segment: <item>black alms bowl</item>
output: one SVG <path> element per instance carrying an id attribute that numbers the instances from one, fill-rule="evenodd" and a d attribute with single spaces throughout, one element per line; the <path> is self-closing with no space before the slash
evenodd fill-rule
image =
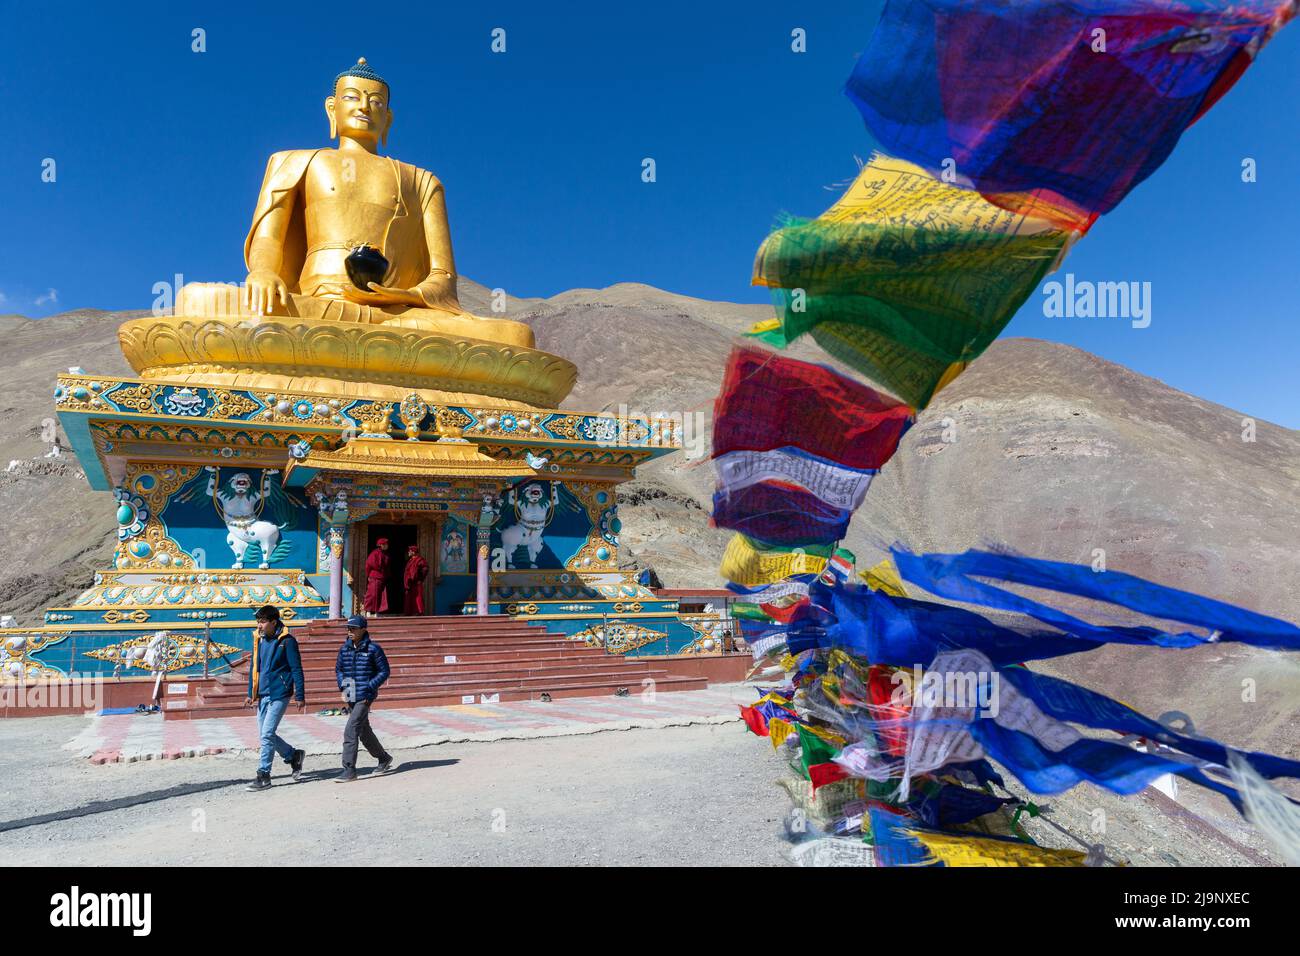
<path id="1" fill-rule="evenodd" d="M 352 249 L 345 260 L 346 271 L 353 284 L 360 289 L 368 291 L 370 281 L 381 285 L 389 267 L 389 262 L 379 250 L 367 245 L 361 245 Z"/>

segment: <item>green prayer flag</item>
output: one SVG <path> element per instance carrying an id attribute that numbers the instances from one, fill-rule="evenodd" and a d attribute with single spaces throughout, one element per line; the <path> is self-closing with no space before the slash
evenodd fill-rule
<path id="1" fill-rule="evenodd" d="M 877 154 L 836 204 L 816 219 L 791 219 L 766 239 L 755 260 L 754 283 L 771 287 L 780 323 L 761 322 L 751 334 L 779 348 L 808 333 L 821 347 L 918 410 L 992 343 L 1045 274 L 1056 266 L 1075 233 L 987 202 L 976 192 L 942 182 L 917 166 Z"/>
<path id="2" fill-rule="evenodd" d="M 840 749 L 830 742 L 807 730 L 801 725 L 796 725 L 801 747 L 801 764 L 803 776 L 809 778 L 808 767 L 813 765 L 830 762 L 834 756 L 838 754 Z"/>

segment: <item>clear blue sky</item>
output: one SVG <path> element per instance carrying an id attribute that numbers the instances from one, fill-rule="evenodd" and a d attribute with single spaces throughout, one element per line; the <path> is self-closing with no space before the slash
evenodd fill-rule
<path id="1" fill-rule="evenodd" d="M 458 264 L 463 275 L 525 297 L 634 280 L 697 297 L 756 302 L 767 298 L 748 284 L 753 253 L 780 211 L 816 215 L 874 146 L 841 88 L 877 17 L 880 2 L 748 2 L 367 4 L 316 2 L 291 11 L 288 4 L 133 4 L 94 8 L 0 0 L 4 145 L 0 153 L 4 229 L 0 233 L 0 311 L 39 316 L 78 307 L 147 308 L 153 284 L 180 272 L 189 280 L 242 280 L 242 243 L 267 155 L 278 149 L 326 144 L 323 101 L 333 75 L 363 54 L 391 82 L 396 120 L 389 152 L 434 171 L 445 181 Z M 1234 90 L 1186 135 L 1171 159 L 1077 246 L 1063 269 L 1084 280 L 1152 282 L 1152 325 L 1139 331 L 1120 319 L 1045 318 L 1036 293 L 1005 332 L 1072 343 L 1190 392 L 1289 427 L 1300 427 L 1300 266 L 1297 262 L 1300 136 L 1300 24 L 1277 37 Z M 507 53 L 489 52 L 492 28 L 507 29 Z M 790 52 L 790 31 L 807 29 L 808 53 Z M 1258 183 L 1240 181 L 1242 157 L 1258 161 Z M 194 27 L 206 29 L 207 53 L 190 52 Z M 57 183 L 40 182 L 45 157 L 57 160 Z M 641 182 L 642 158 L 657 162 L 658 182 Z"/>

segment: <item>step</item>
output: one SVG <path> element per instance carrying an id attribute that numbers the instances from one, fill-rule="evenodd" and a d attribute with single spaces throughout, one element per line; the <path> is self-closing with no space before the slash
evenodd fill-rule
<path id="1" fill-rule="evenodd" d="M 523 618 L 501 617 L 412 617 L 408 618 L 386 618 L 376 621 L 372 619 L 366 628 L 373 633 L 387 632 L 391 630 L 415 627 L 434 628 L 456 628 L 469 630 L 488 628 L 516 628 L 532 626 L 539 622 Z M 344 621 L 332 622 L 313 621 L 306 624 L 289 625 L 300 630 L 342 632 L 348 630 Z"/>
<path id="2" fill-rule="evenodd" d="M 414 668 L 455 668 L 465 665 L 519 665 L 559 661 L 622 661 L 620 655 L 608 655 L 603 649 L 574 643 L 566 639 L 540 648 L 523 648 L 492 646 L 470 650 L 443 648 L 435 650 L 420 649 L 407 652 L 385 653 L 392 673 L 399 673 Z M 308 675 L 321 673 L 333 674 L 338 654 L 332 651 L 315 655 L 303 654 L 303 670 Z M 248 663 L 246 657 L 226 672 L 217 676 L 216 681 L 221 684 L 245 684 L 248 678 Z M 453 655 L 456 661 L 446 661 Z"/>
<path id="3" fill-rule="evenodd" d="M 557 633 L 520 636 L 504 636 L 488 639 L 459 637 L 415 638 L 375 641 L 385 652 L 423 648 L 432 649 L 461 647 L 468 648 L 520 647 L 525 648 L 581 644 L 583 643 Z M 335 653 L 344 645 L 344 641 L 298 642 L 301 655 Z"/>
<path id="4" fill-rule="evenodd" d="M 492 670 L 559 665 L 569 666 L 601 664 L 606 661 L 618 661 L 617 657 L 605 654 L 601 649 L 589 648 L 551 652 L 543 654 L 504 656 L 490 652 L 470 655 L 458 655 L 456 662 L 448 662 L 440 655 L 415 655 L 402 659 L 389 658 L 390 672 L 393 676 L 427 673 L 458 673 L 468 668 Z M 232 673 L 220 675 L 215 681 L 218 686 L 246 687 L 248 676 L 247 667 L 242 667 Z M 335 672 L 333 658 L 324 666 L 311 666 L 304 663 L 304 675 L 309 682 L 314 679 L 332 678 Z"/>
<path id="5" fill-rule="evenodd" d="M 371 637 L 374 642 L 385 648 L 427 644 L 482 644 L 486 645 L 506 643 L 528 644 L 542 641 L 571 640 L 564 632 L 535 631 L 535 632 L 484 635 L 446 634 L 428 635 L 406 635 L 394 637 Z M 341 647 L 347 638 L 320 637 L 298 640 L 300 648 L 316 650 Z"/>
<path id="6" fill-rule="evenodd" d="M 407 653 L 386 655 L 390 668 L 423 664 L 449 664 L 493 660 L 510 660 L 514 661 L 597 658 L 619 656 L 609 655 L 599 648 L 549 648 L 541 651 L 532 651 L 487 649 L 470 651 L 458 650 L 454 652 L 434 651 L 414 651 Z M 303 671 L 334 670 L 337 659 L 336 654 L 325 657 L 303 659 Z M 239 672 L 246 675 L 249 668 L 243 667 Z"/>
<path id="7" fill-rule="evenodd" d="M 386 654 L 391 673 L 396 674 L 445 669 L 457 670 L 467 666 L 536 666 L 559 662 L 590 662 L 623 661 L 619 655 L 609 655 L 603 649 L 579 645 L 566 641 L 556 646 L 528 650 L 493 647 L 468 651 L 457 649 L 452 653 L 421 651 L 406 653 Z M 303 670 L 308 679 L 318 675 L 333 675 L 337 658 L 335 653 L 314 657 L 303 655 Z M 249 678 L 247 660 L 234 664 L 231 670 L 216 677 L 216 684 L 244 686 Z M 448 656 L 454 656 L 456 661 L 446 661 Z"/>
<path id="8" fill-rule="evenodd" d="M 511 646 L 526 647 L 545 646 L 549 644 L 582 644 L 562 633 L 539 633 L 535 635 L 503 635 L 487 638 L 460 637 L 454 636 L 398 638 L 374 641 L 386 651 L 416 648 L 464 647 L 492 647 Z M 300 653 L 326 653 L 337 650 L 345 644 L 344 640 L 320 640 L 316 641 L 299 641 Z"/>
<path id="9" fill-rule="evenodd" d="M 666 669 L 629 663 L 624 665 L 611 666 L 534 668 L 522 668 L 509 671 L 473 671 L 462 674 L 416 675 L 389 679 L 382 687 L 381 694 L 417 687 L 449 688 L 493 683 L 526 685 L 530 683 L 573 678 L 602 678 L 639 681 L 646 677 L 667 676 Z M 338 696 L 337 680 L 332 675 L 327 678 L 307 679 L 305 688 L 307 699 Z M 226 685 L 200 691 L 200 695 L 205 701 L 221 698 L 245 698 L 246 687 Z"/>
<path id="10" fill-rule="evenodd" d="M 578 658 L 608 656 L 600 648 L 574 648 L 552 647 L 539 650 L 528 651 L 517 649 L 476 649 L 468 651 L 462 649 L 450 650 L 446 649 L 415 651 L 385 655 L 390 667 L 422 663 L 456 663 L 468 661 L 493 659 L 510 660 L 553 659 L 557 657 L 569 657 Z M 333 670 L 337 661 L 337 654 L 311 658 L 303 657 L 302 664 L 304 670 Z M 248 668 L 244 667 L 241 672 L 247 673 Z M 451 662 L 446 658 L 455 658 Z"/>
<path id="11" fill-rule="evenodd" d="M 512 621 L 517 619 L 510 615 L 501 613 L 481 615 L 443 614 L 405 615 L 399 614 L 384 613 L 380 615 L 367 618 L 368 626 L 381 625 L 405 621 Z M 321 625 L 345 625 L 346 617 L 332 620 L 318 617 L 310 619 L 309 623 Z"/>
<path id="12" fill-rule="evenodd" d="M 448 641 L 489 643 L 495 641 L 528 641 L 542 639 L 553 639 L 567 636 L 564 632 L 538 629 L 515 631 L 470 632 L 454 631 L 396 633 L 389 635 L 370 633 L 371 639 L 385 647 L 401 643 L 432 641 Z M 303 647 L 338 646 L 348 639 L 347 634 L 334 635 L 322 633 L 315 635 L 297 635 L 298 643 Z"/>
<path id="13" fill-rule="evenodd" d="M 489 616 L 436 616 L 371 618 L 367 624 L 367 629 L 373 633 L 379 633 L 397 629 L 413 627 L 442 628 L 451 627 L 469 629 L 500 627 L 531 627 L 533 622 L 504 615 Z M 290 625 L 299 629 L 316 631 L 327 630 L 344 634 L 347 628 L 346 621 L 326 621 L 314 620 L 304 624 Z"/>
<path id="14" fill-rule="evenodd" d="M 390 669 L 390 681 L 423 677 L 446 677 L 482 673 L 511 673 L 525 671 L 542 672 L 569 669 L 579 669 L 623 667 L 641 669 L 650 666 L 650 662 L 621 662 L 602 657 L 592 658 L 556 658 L 541 660 L 509 660 L 486 662 L 429 663 Z M 308 688 L 315 681 L 326 680 L 335 681 L 335 671 L 303 672 Z"/>
<path id="15" fill-rule="evenodd" d="M 631 680 L 666 672 L 662 666 L 649 661 L 623 662 L 558 662 L 537 666 L 526 665 L 505 669 L 470 669 L 437 673 L 420 673 L 390 677 L 383 686 L 385 691 L 390 688 L 418 685 L 446 685 L 472 682 L 542 679 L 559 675 L 581 675 L 600 674 L 612 677 L 621 675 Z M 243 698 L 248 690 L 246 680 L 205 686 L 196 685 L 189 697 L 227 698 L 234 697 Z M 305 676 L 305 689 L 309 698 L 317 694 L 333 695 L 337 693 L 337 678 L 331 672 Z"/>
<path id="16" fill-rule="evenodd" d="M 462 703 L 462 697 L 473 693 L 476 700 L 483 694 L 498 694 L 500 702 L 539 700 L 542 693 L 549 693 L 553 699 L 612 696 L 617 688 L 626 687 L 632 696 L 640 693 L 640 684 L 614 680 L 594 682 L 584 681 L 520 688 L 497 685 L 464 690 L 463 694 L 455 692 L 414 692 L 387 694 L 382 692 L 372 709 L 377 710 L 458 705 Z M 186 710 L 166 710 L 163 715 L 168 719 L 198 719 L 212 717 L 252 716 L 254 710 L 242 706 L 242 700 L 239 705 L 230 704 L 198 705 Z M 682 676 L 655 677 L 655 692 L 667 692 L 705 689 L 708 685 L 707 678 Z M 308 713 L 335 705 L 336 700 L 310 700 L 308 704 Z"/>
<path id="17" fill-rule="evenodd" d="M 602 648 L 576 645 L 571 642 L 558 642 L 532 647 L 487 645 L 462 647 L 416 647 L 391 651 L 385 647 L 385 657 L 391 665 L 420 659 L 441 662 L 448 657 L 454 657 L 458 660 L 495 657 L 503 659 L 540 658 L 561 655 L 574 655 L 589 656 L 592 651 L 602 654 L 606 653 Z M 324 653 L 302 654 L 301 660 L 304 667 L 326 667 L 333 668 L 338 657 L 338 649 L 333 649 Z"/>
<path id="18" fill-rule="evenodd" d="M 567 649 L 598 650 L 604 649 L 583 642 L 561 637 L 549 637 L 542 640 L 535 640 L 487 642 L 430 640 L 399 644 L 384 642 L 382 646 L 388 658 L 416 653 L 436 654 L 497 652 L 502 653 L 541 653 Z M 343 644 L 332 643 L 315 645 L 300 644 L 299 650 L 301 659 L 331 659 L 336 657 Z"/>

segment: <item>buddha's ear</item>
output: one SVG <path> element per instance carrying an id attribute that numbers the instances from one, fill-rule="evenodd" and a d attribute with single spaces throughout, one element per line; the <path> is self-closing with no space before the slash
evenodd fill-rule
<path id="1" fill-rule="evenodd" d="M 329 138 L 333 140 L 338 138 L 337 122 L 335 112 L 335 97 L 332 95 L 325 99 L 324 104 L 329 121 Z"/>
<path id="2" fill-rule="evenodd" d="M 383 130 L 381 134 L 381 145 L 386 147 L 387 143 L 388 134 L 393 122 L 393 113 L 390 107 L 386 114 L 387 116 L 386 122 Z"/>

